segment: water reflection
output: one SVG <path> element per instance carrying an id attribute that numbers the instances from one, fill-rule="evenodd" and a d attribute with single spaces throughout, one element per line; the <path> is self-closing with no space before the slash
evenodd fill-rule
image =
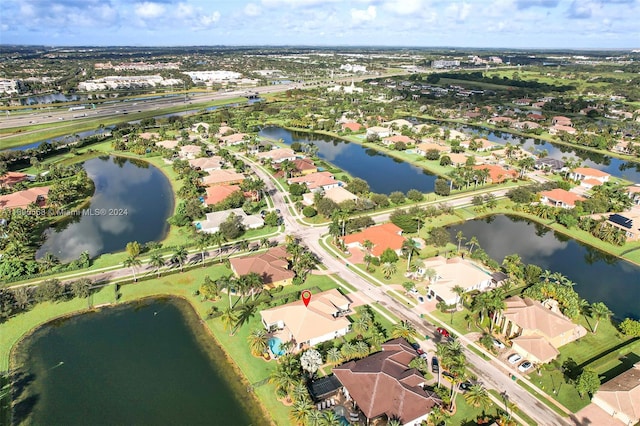
<path id="1" fill-rule="evenodd" d="M 162 239 L 168 230 L 166 220 L 173 210 L 173 196 L 169 182 L 159 170 L 145 162 L 119 157 L 103 157 L 86 161 L 83 166 L 95 184 L 95 192 L 89 207 L 91 212 L 101 211 L 99 215 L 84 215 L 73 218 L 58 226 L 56 230 L 49 229 L 46 233 L 47 239 L 38 251 L 36 257 L 40 257 L 49 252 L 64 260 L 76 259 L 84 250 L 88 251 L 92 257 L 102 253 L 123 250 L 127 242 L 135 240 L 141 243 Z"/>

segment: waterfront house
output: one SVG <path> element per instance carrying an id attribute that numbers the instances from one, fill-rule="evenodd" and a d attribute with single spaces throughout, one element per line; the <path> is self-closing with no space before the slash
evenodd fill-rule
<path id="1" fill-rule="evenodd" d="M 271 248 L 266 252 L 258 254 L 239 257 L 230 259 L 230 266 L 235 275 L 239 277 L 251 273 L 255 273 L 259 275 L 265 288 L 274 288 L 278 286 L 284 286 L 292 283 L 295 273 L 289 269 L 288 256 L 285 247 L 281 246 Z"/>
<path id="2" fill-rule="evenodd" d="M 209 206 L 217 204 L 227 199 L 231 195 L 236 192 L 241 191 L 240 186 L 236 185 L 214 185 L 206 188 L 206 195 L 204 198 L 204 202 L 205 206 Z"/>
<path id="3" fill-rule="evenodd" d="M 375 126 L 367 128 L 366 132 L 366 136 L 369 137 L 374 135 L 380 138 L 384 138 L 389 136 L 391 135 L 391 131 L 389 128 L 385 127 L 378 126 Z"/>
<path id="4" fill-rule="evenodd" d="M 460 142 L 460 146 L 466 149 L 470 149 L 471 145 L 476 147 L 476 151 L 481 152 L 487 151 L 492 149 L 496 144 L 486 139 L 482 138 L 478 138 L 471 141 L 467 140 Z"/>
<path id="5" fill-rule="evenodd" d="M 341 186 L 342 182 L 335 180 L 332 173 L 328 172 L 316 172 L 305 175 L 288 179 L 288 184 L 297 183 L 306 185 L 310 192 L 315 192 L 323 191 L 336 187 Z"/>
<path id="6" fill-rule="evenodd" d="M 228 219 L 231 214 L 238 216 L 241 218 L 242 225 L 247 229 L 256 229 L 264 226 L 264 221 L 260 215 L 248 215 L 240 208 L 239 208 L 207 213 L 204 220 L 193 222 L 196 227 L 196 230 L 207 233 L 217 233 L 220 229 L 220 224 Z"/>
<path id="7" fill-rule="evenodd" d="M 236 133 L 220 137 L 220 142 L 226 146 L 230 146 L 241 145 L 245 144 L 249 135 L 242 133 Z"/>
<path id="8" fill-rule="evenodd" d="M 0 210 L 5 209 L 26 208 L 33 204 L 36 204 L 41 207 L 44 206 L 49 192 L 50 187 L 46 186 L 47 187 L 35 187 L 9 194 L 0 196 Z"/>
<path id="9" fill-rule="evenodd" d="M 453 291 L 454 286 L 459 286 L 463 288 L 466 293 L 474 290 L 481 291 L 485 290 L 492 284 L 492 278 L 491 274 L 473 263 L 467 260 L 457 257 L 449 259 L 439 256 L 425 260 L 423 267 L 418 272 L 422 272 L 427 269 L 432 269 L 435 273 L 428 283 L 428 291 L 427 295 L 436 299 L 443 301 L 448 305 L 452 305 L 458 302 L 458 296 Z"/>
<path id="10" fill-rule="evenodd" d="M 194 145 L 185 145 L 180 147 L 178 155 L 179 155 L 180 159 L 187 160 L 191 159 L 195 159 L 200 154 L 202 150 L 200 146 Z"/>
<path id="11" fill-rule="evenodd" d="M 0 187 L 11 187 L 18 183 L 22 182 L 27 181 L 28 177 L 26 173 L 9 171 L 0 176 Z"/>
<path id="12" fill-rule="evenodd" d="M 362 125 L 356 122 L 345 122 L 341 124 L 341 127 L 343 131 L 348 129 L 352 132 L 359 132 L 363 127 Z"/>
<path id="13" fill-rule="evenodd" d="M 580 181 L 581 186 L 586 187 L 588 190 L 594 186 L 600 185 L 608 181 L 610 177 L 609 174 L 600 170 L 588 167 L 581 167 L 577 168 L 569 174 L 569 178 L 573 180 Z"/>
<path id="14" fill-rule="evenodd" d="M 314 346 L 320 343 L 331 340 L 345 335 L 349 332 L 351 324 L 346 316 L 352 313 L 350 306 L 352 302 L 349 298 L 335 289 L 331 289 L 313 295 L 306 307 L 302 300 L 298 300 L 276 307 L 260 311 L 261 320 L 264 328 L 277 334 L 284 341 L 294 341 L 297 349 Z"/>
<path id="15" fill-rule="evenodd" d="M 428 151 L 432 150 L 436 150 L 441 153 L 446 153 L 450 152 L 450 147 L 446 145 L 442 145 L 434 142 L 425 142 L 417 145 L 414 151 L 415 153 L 421 156 L 425 156 Z"/>
<path id="16" fill-rule="evenodd" d="M 409 363 L 418 356 L 416 351 L 405 339 L 399 338 L 381 344 L 381 351 L 356 361 L 350 361 L 334 368 L 333 372 L 343 386 L 343 391 L 347 398 L 354 401 L 358 408 L 366 417 L 366 424 L 372 424 L 374 419 L 382 418 L 386 421 L 393 418 L 398 419 L 401 425 L 420 425 L 435 407 L 440 406 L 442 402 L 435 393 L 424 389 L 425 378 L 417 369 L 409 367 Z"/>
<path id="17" fill-rule="evenodd" d="M 202 180 L 203 185 L 208 186 L 241 184 L 246 178 L 244 174 L 238 173 L 232 169 L 222 169 L 218 170 L 211 170 L 208 175 L 204 176 Z"/>
<path id="18" fill-rule="evenodd" d="M 541 197 L 541 202 L 545 204 L 549 205 L 553 207 L 559 207 L 565 209 L 571 209 L 575 207 L 576 201 L 584 201 L 585 198 L 575 193 L 560 188 L 556 188 L 549 191 L 543 191 L 540 193 Z"/>
<path id="19" fill-rule="evenodd" d="M 554 116 L 552 119 L 552 126 L 562 126 L 573 127 L 573 124 L 570 118 L 563 116 Z"/>
<path id="20" fill-rule="evenodd" d="M 164 141 L 159 141 L 155 143 L 156 146 L 170 150 L 171 150 L 175 149 L 178 145 L 180 143 L 176 140 L 162 140 Z"/>
<path id="21" fill-rule="evenodd" d="M 613 226 L 624 231 L 627 241 L 636 241 L 640 240 L 640 211 L 638 208 L 634 208 L 628 211 L 620 213 L 615 213 L 608 216 L 607 222 Z"/>
<path id="22" fill-rule="evenodd" d="M 593 397 L 592 402 L 601 408 L 608 414 L 614 418 L 619 420 L 625 425 L 637 425 L 640 421 L 640 363 L 635 363 L 632 368 L 615 377 L 601 385 L 599 389 Z"/>
<path id="23" fill-rule="evenodd" d="M 479 170 L 488 170 L 489 175 L 487 181 L 490 183 L 500 183 L 508 179 L 517 179 L 518 173 L 514 170 L 507 170 L 502 167 L 498 165 L 478 165 L 473 167 L 474 169 Z"/>
<path id="24" fill-rule="evenodd" d="M 188 161 L 191 167 L 197 170 L 201 170 L 207 172 L 214 170 L 220 170 L 224 164 L 224 160 L 219 156 L 213 156 L 211 157 L 204 157 L 192 159 Z"/>
<path id="25" fill-rule="evenodd" d="M 570 126 L 560 125 L 554 125 L 549 128 L 549 134 L 554 135 L 556 135 L 560 133 L 560 132 L 564 132 L 570 134 L 576 134 L 576 129 Z"/>
<path id="26" fill-rule="evenodd" d="M 271 160 L 271 163 L 274 164 L 280 163 L 286 160 L 293 161 L 297 158 L 296 153 L 292 149 L 288 148 L 276 148 L 268 151 L 262 152 L 257 153 L 256 156 L 261 162 L 265 162 L 267 159 Z"/>
<path id="27" fill-rule="evenodd" d="M 537 159 L 536 158 L 534 167 L 539 170 L 552 171 L 550 172 L 556 173 L 560 172 L 564 169 L 565 165 L 564 161 L 552 158 L 547 157 L 543 158 Z"/>
<path id="28" fill-rule="evenodd" d="M 505 308 L 496 321 L 500 326 L 502 333 L 510 339 L 516 352 L 535 363 L 542 364 L 549 362 L 557 357 L 559 347 L 585 336 L 587 332 L 581 325 L 574 324 L 571 320 L 561 314 L 553 300 L 549 300 L 546 306 L 535 300 L 514 296 L 505 300 Z"/>

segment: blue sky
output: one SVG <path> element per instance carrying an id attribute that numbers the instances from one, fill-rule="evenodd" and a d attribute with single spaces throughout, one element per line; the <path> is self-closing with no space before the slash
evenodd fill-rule
<path id="1" fill-rule="evenodd" d="M 75 45 L 350 45 L 572 48 L 640 48 L 640 0 L 142 0 L 0 0 L 0 43 L 7 44 Z"/>

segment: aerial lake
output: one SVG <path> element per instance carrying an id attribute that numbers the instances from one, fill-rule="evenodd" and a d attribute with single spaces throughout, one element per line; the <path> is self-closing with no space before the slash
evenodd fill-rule
<path id="1" fill-rule="evenodd" d="M 155 299 L 120 306 L 52 322 L 38 329 L 18 345 L 15 351 L 17 368 L 22 380 L 14 400 L 14 419 L 16 424 L 69 425 L 219 425 L 240 426 L 268 424 L 253 397 L 248 397 L 246 387 L 235 374 L 221 350 L 203 328 L 198 317 L 188 303 L 179 299 Z"/>
<path id="2" fill-rule="evenodd" d="M 520 218 L 503 215 L 498 215 L 480 219 L 472 220 L 450 227 L 449 231 L 453 242 L 458 231 L 462 231 L 467 241 L 475 236 L 489 256 L 501 263 L 505 256 L 516 253 L 521 256 L 523 264 L 531 263 L 554 272 L 560 272 L 576 284 L 574 288 L 580 296 L 590 302 L 603 302 L 613 311 L 616 318 L 621 319 L 627 317 L 640 318 L 640 267 L 578 242 L 541 225 Z"/>
<path id="3" fill-rule="evenodd" d="M 105 156 L 86 161 L 83 166 L 95 185 L 95 192 L 87 209 L 105 213 L 97 215 L 84 215 L 71 217 L 56 228 L 45 231 L 46 240 L 35 256 L 39 258 L 50 252 L 62 260 L 76 259 L 86 249 L 92 257 L 102 254 L 123 250 L 128 242 L 137 240 L 140 244 L 163 239 L 170 228 L 166 220 L 173 213 L 174 201 L 171 185 L 166 177 L 157 167 L 143 161 L 111 156 Z"/>
<path id="4" fill-rule="evenodd" d="M 418 167 L 386 155 L 375 150 L 364 146 L 323 135 L 297 132 L 293 132 L 279 127 L 266 127 L 260 131 L 259 135 L 277 140 L 281 139 L 288 145 L 294 142 L 315 144 L 318 148 L 319 157 L 348 172 L 351 176 L 361 178 L 368 182 L 372 192 L 388 194 L 394 191 L 406 192 L 411 189 L 416 189 L 422 192 L 433 192 L 436 176 Z"/>

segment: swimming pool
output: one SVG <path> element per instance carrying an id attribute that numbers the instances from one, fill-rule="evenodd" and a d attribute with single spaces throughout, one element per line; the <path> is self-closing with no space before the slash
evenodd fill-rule
<path id="1" fill-rule="evenodd" d="M 269 348 L 273 354 L 277 356 L 281 356 L 285 354 L 286 352 L 283 348 L 281 339 L 277 337 L 271 337 L 268 342 Z"/>

